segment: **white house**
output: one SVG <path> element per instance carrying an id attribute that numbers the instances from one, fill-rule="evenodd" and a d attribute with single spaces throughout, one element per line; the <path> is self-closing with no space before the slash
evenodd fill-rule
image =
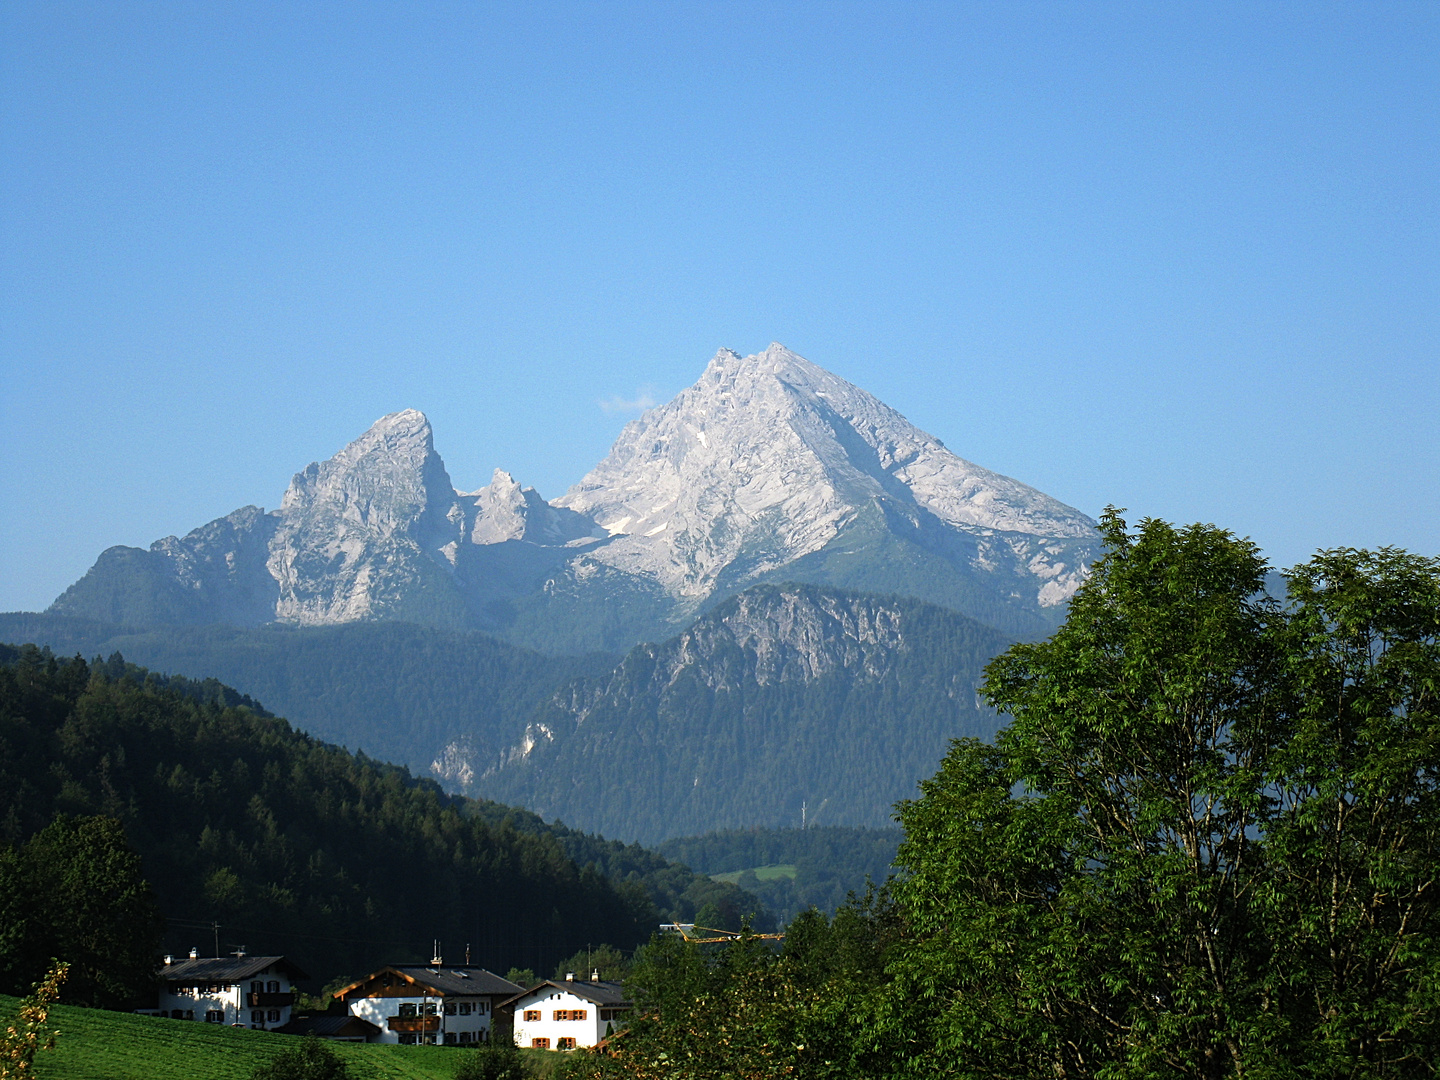
<path id="1" fill-rule="evenodd" d="M 294 997 L 294 981 L 307 978 L 306 974 L 281 956 L 199 958 L 192 949 L 189 959 L 178 961 L 168 955 L 159 973 L 161 982 L 157 1011 L 161 1016 L 272 1030 L 290 1021 Z"/>
<path id="2" fill-rule="evenodd" d="M 600 981 L 596 972 L 590 981 L 576 980 L 572 973 L 564 980 L 547 980 L 502 1003 L 501 1007 L 514 1012 L 514 1041 L 517 1046 L 541 1049 L 568 1050 L 592 1046 L 622 1026 L 632 1007 L 619 983 Z"/>
<path id="3" fill-rule="evenodd" d="M 495 1007 L 524 988 L 482 968 L 439 966 L 388 966 L 334 993 L 335 997 L 344 1001 L 350 1015 L 368 1021 L 379 1029 L 372 1041 L 389 1043 L 462 1045 L 489 1041 Z"/>

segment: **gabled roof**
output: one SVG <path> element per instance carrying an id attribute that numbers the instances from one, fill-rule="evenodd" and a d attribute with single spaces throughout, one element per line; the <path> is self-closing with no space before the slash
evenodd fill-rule
<path id="1" fill-rule="evenodd" d="M 335 992 L 333 996 L 339 998 L 359 989 L 376 978 L 388 973 L 393 974 L 416 987 L 417 992 L 423 989 L 441 996 L 510 996 L 524 988 L 485 969 L 475 967 L 387 966 Z"/>
<path id="2" fill-rule="evenodd" d="M 320 1015 L 294 1019 L 283 1025 L 269 1029 L 277 1033 L 301 1035 L 312 1034 L 324 1038 L 371 1038 L 382 1030 L 370 1021 L 351 1015 Z"/>
<path id="3" fill-rule="evenodd" d="M 272 967 L 284 970 L 291 980 L 308 979 L 308 975 L 283 956 L 244 956 L 238 957 L 204 958 L 188 959 L 161 966 L 158 972 L 162 980 L 186 983 L 204 983 L 209 982 L 234 983 L 251 977 Z"/>
<path id="4" fill-rule="evenodd" d="M 507 1007 L 542 991 L 548 993 L 555 989 L 569 993 L 602 1007 L 629 1007 L 632 1003 L 626 998 L 622 985 L 616 982 L 568 980 L 545 980 L 500 1003 L 498 1007 Z"/>

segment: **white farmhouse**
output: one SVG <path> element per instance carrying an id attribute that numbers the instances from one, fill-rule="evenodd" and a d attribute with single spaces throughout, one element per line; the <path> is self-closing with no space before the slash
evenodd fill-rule
<path id="1" fill-rule="evenodd" d="M 309 977 L 282 956 L 199 958 L 192 949 L 189 958 L 180 962 L 167 955 L 159 974 L 161 982 L 157 1009 L 159 1016 L 249 1027 L 264 1030 L 275 1028 L 289 1022 L 294 1001 L 294 982 Z"/>
<path id="2" fill-rule="evenodd" d="M 387 966 L 333 994 L 345 1002 L 350 1015 L 367 1021 L 380 1029 L 371 1041 L 386 1043 L 463 1045 L 489 1041 L 495 1007 L 524 988 L 482 968 L 435 966 Z"/>
<path id="3" fill-rule="evenodd" d="M 590 981 L 576 980 L 572 973 L 563 980 L 547 980 L 502 1003 L 501 1007 L 514 1012 L 514 1041 L 517 1046 L 541 1049 L 567 1050 L 593 1046 L 622 1025 L 631 1008 L 620 983 L 601 981 L 594 972 Z"/>

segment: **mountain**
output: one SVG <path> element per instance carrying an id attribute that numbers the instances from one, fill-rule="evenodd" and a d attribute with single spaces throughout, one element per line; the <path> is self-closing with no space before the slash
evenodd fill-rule
<path id="1" fill-rule="evenodd" d="M 423 413 L 408 409 L 384 417 L 334 457 L 296 474 L 276 511 L 248 506 L 179 538 L 167 537 L 143 549 L 112 547 L 52 605 L 51 612 L 123 625 L 335 625 L 359 621 L 403 621 L 452 630 L 482 629 L 548 652 L 614 650 L 667 637 L 708 607 L 757 583 L 795 581 L 913 596 L 964 612 L 1015 636 L 1043 635 L 1055 626 L 1096 551 L 1093 520 L 1032 488 L 969 463 L 869 394 L 776 344 L 752 357 L 721 349 L 694 386 L 626 426 L 606 459 L 553 504 L 498 469 L 486 487 L 462 493 L 452 484 Z"/>
<path id="2" fill-rule="evenodd" d="M 728 584 L 740 587 L 842 542 L 867 510 L 878 508 L 894 532 L 911 540 L 947 530 L 974 539 L 971 563 L 993 573 L 999 564 L 1034 579 L 1029 598 L 1040 607 L 1054 607 L 1067 598 L 1081 580 L 1078 564 L 1062 564 L 1039 538 L 1053 546 L 1094 539 L 1094 521 L 1032 488 L 964 461 L 876 398 L 774 343 L 764 353 L 746 357 L 721 349 L 696 385 L 627 426 L 607 457 L 557 504 L 592 517 L 615 539 L 586 557 L 655 581 L 682 601 L 704 600 Z"/>
<path id="3" fill-rule="evenodd" d="M 798 824 L 803 801 L 816 824 L 880 827 L 889 824 L 894 802 L 914 795 L 919 778 L 930 775 L 954 737 L 993 738 L 999 718 L 977 701 L 976 690 L 984 664 L 1009 643 L 999 632 L 952 611 L 910 599 L 843 593 L 808 585 L 762 585 L 729 599 L 664 644 L 635 646 L 612 672 L 572 679 L 539 708 L 508 752 L 494 762 L 467 761 L 476 778 L 468 789 L 488 799 L 521 805 L 579 828 L 644 843 L 738 826 Z"/>

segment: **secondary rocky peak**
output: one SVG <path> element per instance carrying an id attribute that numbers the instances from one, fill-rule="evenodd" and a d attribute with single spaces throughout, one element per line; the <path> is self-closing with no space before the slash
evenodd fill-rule
<path id="1" fill-rule="evenodd" d="M 441 491 L 432 493 L 428 485 L 444 476 L 444 465 L 434 451 L 431 427 L 426 417 L 418 410 L 408 409 L 381 417 L 362 435 L 326 461 L 313 463 L 294 477 L 282 503 L 282 510 L 298 509 L 326 501 L 354 504 L 359 515 L 366 518 L 374 508 L 403 517 L 423 510 L 433 494 L 445 498 L 452 490 L 446 477 Z"/>
<path id="2" fill-rule="evenodd" d="M 550 545 L 563 545 L 578 539 L 603 535 L 589 519 L 547 503 L 533 487 L 523 487 L 506 471 L 496 467 L 489 485 L 460 497 L 467 524 L 468 539 L 474 545 L 491 545 L 515 540 Z"/>
<path id="3" fill-rule="evenodd" d="M 444 561 L 443 547 L 457 539 L 462 527 L 453 486 L 434 446 L 430 424 L 422 412 L 408 408 L 381 418 L 328 461 L 313 463 L 294 477 L 281 505 L 281 523 L 271 543 L 267 568 L 279 584 L 278 618 L 306 623 L 337 622 L 375 616 L 383 605 L 380 594 L 399 581 L 417 581 L 430 575 L 424 560 Z"/>

